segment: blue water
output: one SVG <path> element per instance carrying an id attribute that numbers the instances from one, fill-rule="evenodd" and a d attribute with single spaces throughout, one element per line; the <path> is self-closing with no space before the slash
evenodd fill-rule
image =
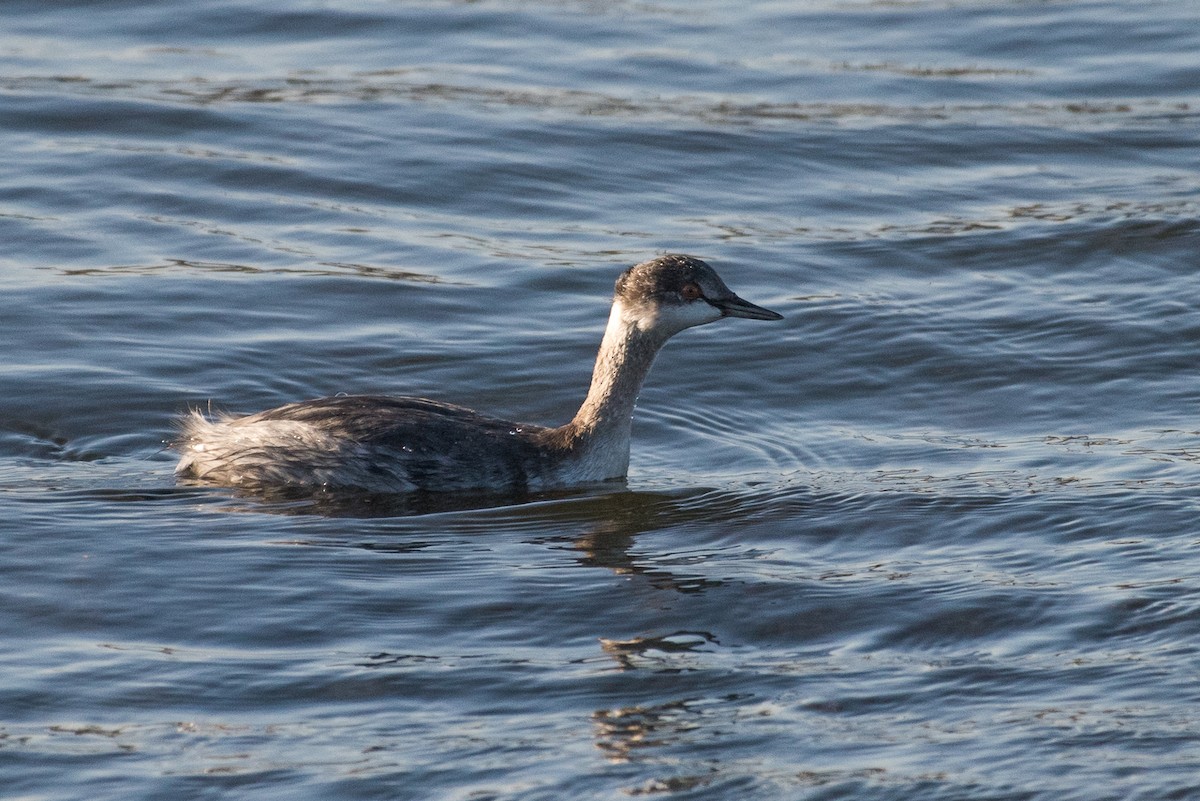
<path id="1" fill-rule="evenodd" d="M 1079 801 L 1200 798 L 1200 381 L 1200 6 L 1192 2 L 531 2 L 159 2 L 5 3 L 0 31 L 0 795 L 17 799 L 913 799 Z M 667 250 L 705 257 L 741 296 L 787 315 L 779 324 L 731 320 L 682 334 L 662 352 L 639 402 L 628 484 L 531 498 L 277 498 L 175 484 L 168 442 L 188 407 L 248 412 L 334 392 L 419 394 L 543 424 L 569 420 L 585 389 L 617 273 Z"/>

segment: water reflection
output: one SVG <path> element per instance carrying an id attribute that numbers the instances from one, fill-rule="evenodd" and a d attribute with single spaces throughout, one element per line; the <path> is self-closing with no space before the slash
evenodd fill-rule
<path id="1" fill-rule="evenodd" d="M 600 638 L 600 644 L 604 652 L 615 660 L 621 668 L 630 670 L 642 667 L 650 667 L 661 671 L 676 672 L 688 669 L 688 663 L 680 661 L 678 657 L 698 653 L 703 645 L 717 644 L 716 636 L 708 632 L 679 631 L 663 636 L 641 636 L 623 640 Z"/>
<path id="2" fill-rule="evenodd" d="M 723 741 L 739 739 L 748 707 L 753 710 L 753 695 L 734 693 L 719 697 L 687 696 L 674 698 L 651 704 L 638 704 L 597 710 L 590 716 L 596 747 L 611 765 L 639 764 L 657 774 L 636 786 L 624 788 L 627 794 L 637 796 L 683 791 L 720 782 L 741 781 L 750 771 L 756 781 L 767 778 L 761 774 L 762 762 L 757 758 L 752 766 L 740 760 L 717 756 L 700 760 L 689 758 L 699 748 L 706 750 Z M 777 776 L 783 785 L 812 784 L 802 778 Z M 757 709 L 753 716 L 760 717 L 763 711 Z"/>
<path id="3" fill-rule="evenodd" d="M 627 491 L 622 481 L 589 488 L 532 493 L 467 492 L 383 494 L 297 490 L 279 488 L 233 491 L 205 487 L 201 489 L 222 500 L 225 511 L 381 521 L 391 520 L 387 539 L 347 538 L 343 529 L 334 536 L 298 543 L 334 547 L 350 546 L 379 551 L 406 552 L 427 547 L 429 530 L 461 535 L 500 534 L 509 531 L 531 534 L 533 542 L 573 551 L 577 565 L 607 569 L 617 575 L 642 577 L 651 587 L 683 593 L 699 593 L 725 583 L 694 572 L 667 570 L 660 564 L 648 565 L 633 551 L 638 535 L 690 522 L 738 519 L 740 495 L 700 490 L 666 493 Z M 181 481 L 181 490 L 198 491 Z"/>
<path id="4" fill-rule="evenodd" d="M 647 532 L 671 527 L 684 518 L 695 517 L 686 511 L 686 499 L 653 493 L 626 492 L 610 499 L 606 509 L 598 509 L 588 522 L 589 530 L 569 539 L 570 546 L 578 553 L 576 560 L 581 566 L 605 568 L 618 575 L 643 577 L 653 588 L 686 593 L 698 593 L 722 585 L 721 581 L 707 578 L 701 574 L 667 570 L 660 564 L 646 565 L 632 550 L 638 536 Z"/>
<path id="5" fill-rule="evenodd" d="M 606 568 L 619 575 L 636 575 L 645 578 L 650 585 L 658 589 L 667 589 L 682 593 L 697 593 L 720 586 L 723 582 L 707 578 L 697 573 L 679 573 L 668 571 L 659 566 L 649 567 L 640 563 L 631 550 L 637 535 L 646 529 L 630 528 L 615 525 L 601 527 L 595 531 L 574 539 L 574 547 L 582 553 L 577 561 L 581 566 Z"/>
<path id="6" fill-rule="evenodd" d="M 586 495 L 590 490 L 568 490 L 544 492 L 491 492 L 487 491 L 376 493 L 335 490 L 312 491 L 306 488 L 275 487 L 226 489 L 190 479 L 179 479 L 179 486 L 207 488 L 215 494 L 229 496 L 228 511 L 334 518 L 359 518 L 365 520 L 387 518 L 411 518 L 527 507 L 534 504 L 549 503 Z"/>
<path id="7" fill-rule="evenodd" d="M 698 716 L 690 705 L 695 701 L 684 699 L 648 706 L 635 706 L 598 710 L 592 715 L 593 728 L 597 746 L 613 762 L 627 762 L 641 750 L 653 747 L 663 747 L 678 739 L 685 733 L 699 728 Z"/>

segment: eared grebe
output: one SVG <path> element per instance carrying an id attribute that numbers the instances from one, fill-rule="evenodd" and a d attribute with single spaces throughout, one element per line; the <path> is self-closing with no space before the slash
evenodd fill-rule
<path id="1" fill-rule="evenodd" d="M 485 416 L 463 407 L 420 398 L 377 396 L 337 396 L 295 403 L 244 417 L 225 416 L 211 421 L 195 410 L 183 420 L 178 475 L 229 486 L 256 488 L 283 487 L 356 489 L 375 492 L 439 491 L 471 488 L 509 491 L 569 486 L 625 477 L 628 469 L 632 413 L 642 384 L 659 349 L 674 333 L 726 317 L 776 321 L 782 316 L 737 297 L 706 262 L 685 255 L 666 255 L 629 268 L 618 278 L 609 321 L 599 350 L 588 395 L 572 421 L 558 428 L 514 423 Z"/>

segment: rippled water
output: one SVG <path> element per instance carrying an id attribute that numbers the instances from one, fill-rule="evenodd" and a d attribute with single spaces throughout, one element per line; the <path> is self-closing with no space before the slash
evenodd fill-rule
<path id="1" fill-rule="evenodd" d="M 1178 799 L 1200 796 L 1200 433 L 1197 429 L 1200 217 L 1200 8 L 1190 2 L 547 2 L 6 3 L 0 50 L 0 518 L 0 782 L 12 798 L 575 799 L 639 796 L 697 799 Z M 528 498 L 261 498 L 175 484 L 168 450 L 175 417 L 191 406 L 247 411 L 338 391 L 432 396 L 535 422 L 562 423 L 582 398 L 616 274 L 664 250 L 705 257 L 743 297 L 785 313 L 783 323 L 726 322 L 681 335 L 662 353 L 640 401 L 628 486 Z"/>

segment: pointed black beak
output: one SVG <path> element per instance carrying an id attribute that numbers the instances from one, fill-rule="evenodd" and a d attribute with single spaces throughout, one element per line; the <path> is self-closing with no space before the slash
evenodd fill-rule
<path id="1" fill-rule="evenodd" d="M 744 300 L 734 294 L 727 297 L 717 299 L 705 298 L 709 303 L 722 312 L 722 316 L 761 320 L 776 320 L 783 319 L 782 315 Z"/>

